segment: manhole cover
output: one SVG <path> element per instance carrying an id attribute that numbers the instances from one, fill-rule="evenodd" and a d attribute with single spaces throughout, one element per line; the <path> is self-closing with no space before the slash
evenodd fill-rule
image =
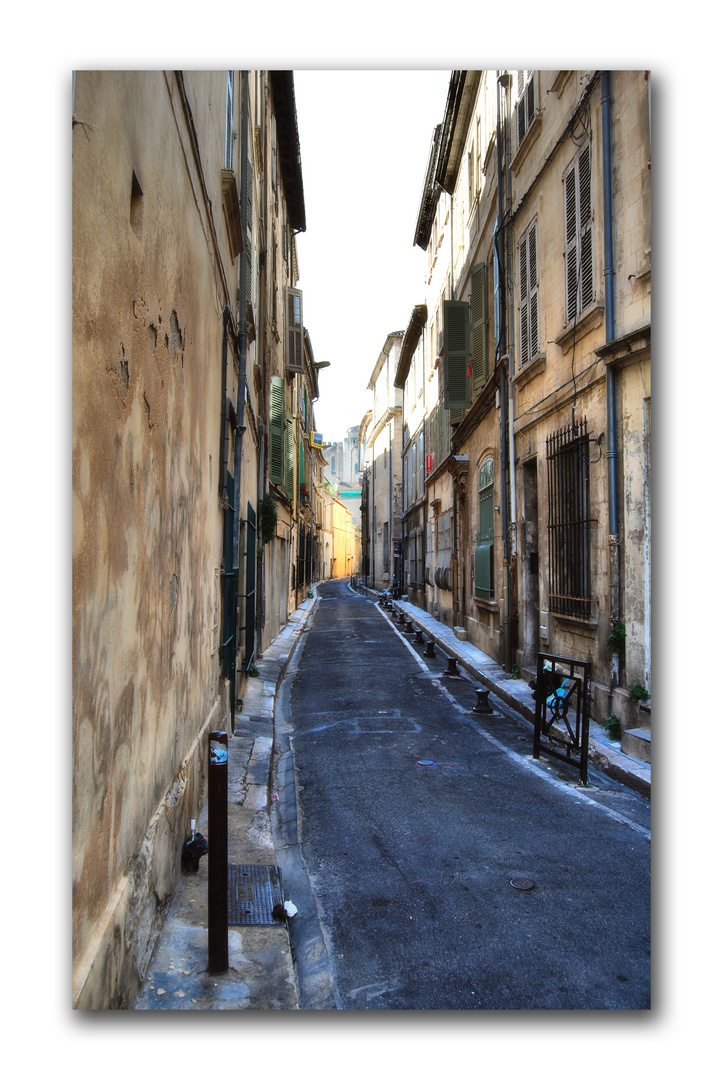
<path id="1" fill-rule="evenodd" d="M 528 879 L 520 878 L 515 878 L 510 880 L 510 885 L 514 888 L 521 891 L 529 891 L 535 888 L 535 882 Z"/>
<path id="2" fill-rule="evenodd" d="M 424 767 L 433 766 L 437 763 L 431 760 L 418 760 L 417 763 L 420 766 L 426 766 Z"/>
<path id="3" fill-rule="evenodd" d="M 283 903 L 279 868 L 274 866 L 238 865 L 228 865 L 228 925 L 256 926 L 271 925 L 278 925 L 272 914 L 274 906 Z"/>

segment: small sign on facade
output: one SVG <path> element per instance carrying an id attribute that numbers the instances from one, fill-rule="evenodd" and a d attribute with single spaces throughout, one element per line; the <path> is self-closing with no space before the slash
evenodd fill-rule
<path id="1" fill-rule="evenodd" d="M 319 432 L 313 431 L 311 433 L 311 443 L 312 447 L 321 449 L 323 446 L 323 434 Z"/>

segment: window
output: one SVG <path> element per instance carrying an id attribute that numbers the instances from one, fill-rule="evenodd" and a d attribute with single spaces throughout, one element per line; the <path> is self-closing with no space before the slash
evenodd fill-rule
<path id="1" fill-rule="evenodd" d="M 269 442 L 269 466 L 271 482 L 280 486 L 284 484 L 284 443 L 285 435 L 284 412 L 284 380 L 277 376 L 272 376 L 270 390 L 270 419 Z"/>
<path id="2" fill-rule="evenodd" d="M 590 618 L 591 607 L 589 467 L 589 446 L 586 418 L 579 423 L 575 423 L 547 437 L 547 447 L 549 563 L 549 609 L 558 614 L 581 618 Z"/>
<path id="3" fill-rule="evenodd" d="M 517 99 L 516 106 L 517 128 L 517 136 L 518 148 L 521 144 L 535 116 L 534 72 L 530 71 L 517 71 Z"/>
<path id="4" fill-rule="evenodd" d="M 488 329 L 489 324 L 488 311 L 488 267 L 483 263 L 472 269 L 471 281 L 472 293 L 471 300 L 472 328 L 473 382 L 473 388 L 476 393 L 484 386 L 490 375 L 489 366 Z"/>
<path id="5" fill-rule="evenodd" d="M 565 231 L 566 287 L 566 322 L 574 321 L 595 298 L 593 274 L 591 179 L 591 150 L 589 145 L 581 150 L 564 176 Z"/>
<path id="6" fill-rule="evenodd" d="M 493 255 L 493 276 L 494 298 L 494 328 L 495 350 L 497 356 L 499 349 L 499 345 L 501 330 L 501 316 L 500 265 L 498 245 L 502 243 L 502 237 L 498 230 L 499 221 L 496 218 L 494 232 Z"/>
<path id="7" fill-rule="evenodd" d="M 299 289 L 286 288 L 286 349 L 287 371 L 303 373 L 303 361 L 304 357 L 303 344 L 302 293 Z"/>
<path id="8" fill-rule="evenodd" d="M 474 573 L 474 594 L 477 599 L 491 600 L 494 596 L 493 556 L 494 552 L 494 466 L 492 458 L 488 458 L 482 464 L 479 471 L 479 523 L 478 540 L 475 550 Z"/>
<path id="9" fill-rule="evenodd" d="M 467 408 L 471 403 L 471 381 L 468 377 L 470 362 L 469 304 L 463 301 L 444 300 L 443 305 L 444 331 L 444 407 L 447 411 Z"/>
<path id="10" fill-rule="evenodd" d="M 520 315 L 520 360 L 523 365 L 535 356 L 539 350 L 538 319 L 538 271 L 537 248 L 537 223 L 535 219 L 522 236 L 519 247 Z"/>
<path id="11" fill-rule="evenodd" d="M 234 71 L 227 71 L 226 106 L 226 121 L 225 154 L 224 165 L 226 169 L 233 169 L 234 116 L 235 102 Z"/>

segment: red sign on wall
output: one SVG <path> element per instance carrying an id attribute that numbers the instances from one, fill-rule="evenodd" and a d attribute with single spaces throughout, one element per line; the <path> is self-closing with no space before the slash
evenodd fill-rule
<path id="1" fill-rule="evenodd" d="M 434 471 L 434 455 L 435 454 L 431 453 L 426 455 L 426 472 L 428 473 Z"/>

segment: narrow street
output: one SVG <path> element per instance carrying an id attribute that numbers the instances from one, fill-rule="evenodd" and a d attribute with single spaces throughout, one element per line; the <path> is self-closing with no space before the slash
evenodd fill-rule
<path id="1" fill-rule="evenodd" d="M 495 702 L 496 716 L 474 714 L 475 687 L 467 678 L 446 676 L 446 659 L 422 657 L 424 647 L 398 631 L 372 598 L 361 597 L 345 581 L 322 584 L 317 609 L 288 673 L 280 720 L 293 756 L 299 846 L 312 885 L 338 1007 L 345 1009 L 502 1009 L 646 1009 L 650 1007 L 650 864 L 649 803 L 635 793 L 592 769 L 588 789 L 577 786 L 575 772 L 556 761 L 532 759 L 532 734 Z"/>

